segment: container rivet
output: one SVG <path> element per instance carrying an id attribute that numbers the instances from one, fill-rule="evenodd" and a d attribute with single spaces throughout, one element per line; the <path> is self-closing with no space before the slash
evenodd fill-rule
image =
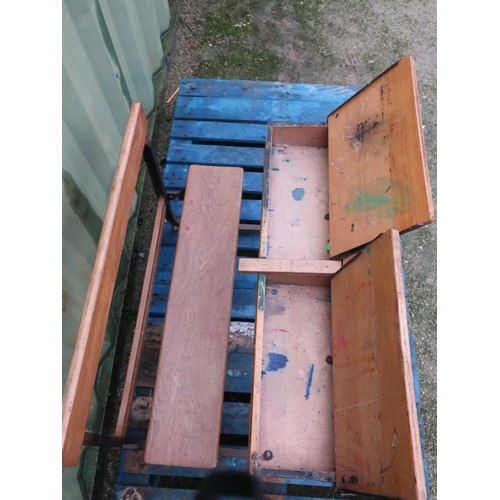
<path id="1" fill-rule="evenodd" d="M 270 450 L 266 450 L 263 455 L 263 458 L 266 460 L 271 460 L 273 458 L 273 454 Z"/>

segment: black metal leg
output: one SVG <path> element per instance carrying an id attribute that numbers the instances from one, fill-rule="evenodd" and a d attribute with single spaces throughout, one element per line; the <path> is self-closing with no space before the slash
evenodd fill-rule
<path id="1" fill-rule="evenodd" d="M 166 203 L 166 219 L 171 225 L 173 229 L 178 229 L 180 224 L 180 219 L 173 211 L 170 204 L 170 197 L 178 196 L 182 194 L 184 190 L 181 190 L 177 192 L 166 192 L 163 182 L 155 148 L 149 140 L 146 140 L 143 152 L 143 154 L 150 177 L 156 194 L 158 198 L 163 197 Z"/>

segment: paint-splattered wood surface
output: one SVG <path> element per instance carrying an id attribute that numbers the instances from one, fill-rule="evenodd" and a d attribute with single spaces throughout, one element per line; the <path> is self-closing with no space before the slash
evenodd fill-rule
<path id="1" fill-rule="evenodd" d="M 331 257 L 342 255 L 363 245 L 391 227 L 403 232 L 432 222 L 434 215 L 421 118 L 414 60 L 408 56 L 380 76 L 330 115 L 328 119 L 328 143 L 330 196 L 330 223 Z"/>
<path id="2" fill-rule="evenodd" d="M 217 461 L 229 330 L 237 245 L 243 173 L 242 169 L 191 165 L 184 203 L 193 209 L 184 212 L 181 220 L 172 280 L 172 293 L 168 304 L 158 364 L 151 416 L 145 453 L 146 461 L 156 464 L 209 468 L 216 467 Z"/>
<path id="3" fill-rule="evenodd" d="M 262 337 L 257 339 L 262 345 L 262 359 L 257 361 L 253 377 L 260 378 L 260 410 L 259 427 L 251 429 L 258 434 L 258 467 L 267 469 L 300 470 L 331 473 L 334 469 L 334 447 L 332 389 L 330 295 L 328 287 L 274 284 L 267 282 L 265 293 L 265 308 Z M 266 460 L 266 450 L 272 452 L 272 459 Z M 260 363 L 260 372 L 256 369 Z"/>
<path id="4" fill-rule="evenodd" d="M 259 281 L 258 309 L 256 318 L 254 371 L 250 447 L 252 472 L 259 475 L 265 470 L 272 470 L 278 477 L 285 471 L 308 471 L 325 474 L 330 477 L 334 468 L 334 450 L 331 365 L 331 327 L 329 287 L 299 285 L 300 278 L 293 284 L 285 284 L 277 278 L 276 282 L 261 275 Z M 260 260 L 327 260 L 328 215 L 326 128 L 322 126 L 297 126 L 275 125 L 268 128 L 267 148 L 268 154 L 264 174 L 264 184 Z"/>
<path id="5" fill-rule="evenodd" d="M 413 380 L 399 235 L 396 230 L 388 230 L 335 275 L 331 283 L 331 298 L 333 338 L 333 400 L 334 406 L 336 478 L 337 485 L 348 490 L 407 500 L 427 498 Z"/>
<path id="6" fill-rule="evenodd" d="M 328 260 L 327 246 L 329 235 L 328 212 L 328 188 L 327 147 L 324 126 L 270 126 L 269 162 L 265 175 L 265 184 L 263 217 L 262 246 L 265 240 L 266 248 L 261 248 L 260 256 L 273 259 L 285 259 Z M 314 145 L 310 147 L 302 144 L 309 142 L 308 137 Z"/>

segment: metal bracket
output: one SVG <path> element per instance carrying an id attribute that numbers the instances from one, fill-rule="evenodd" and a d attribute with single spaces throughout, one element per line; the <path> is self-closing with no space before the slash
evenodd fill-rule
<path id="1" fill-rule="evenodd" d="M 146 139 L 144 147 L 143 154 L 146 164 L 157 198 L 164 197 L 166 204 L 166 219 L 171 225 L 173 229 L 178 229 L 180 224 L 180 219 L 173 211 L 170 205 L 170 199 L 177 197 L 182 194 L 184 190 L 173 192 L 167 192 L 163 183 L 158 161 L 156 151 L 151 141 L 147 140 Z"/>
<path id="2" fill-rule="evenodd" d="M 108 448 L 118 450 L 137 450 L 145 448 L 145 440 L 127 440 L 126 443 L 124 438 L 112 436 L 106 436 L 85 431 L 83 443 L 84 446 L 94 446 Z"/>

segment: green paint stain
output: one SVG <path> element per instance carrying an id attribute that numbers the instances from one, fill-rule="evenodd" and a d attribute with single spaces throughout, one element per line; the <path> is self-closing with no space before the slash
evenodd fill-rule
<path id="1" fill-rule="evenodd" d="M 258 286 L 258 309 L 262 311 L 264 311 L 265 286 L 265 275 L 260 274 L 262 275 L 259 275 Z"/>
<path id="2" fill-rule="evenodd" d="M 275 171 L 279 171 L 279 168 L 273 167 L 272 170 Z"/>
<path id="3" fill-rule="evenodd" d="M 291 161 L 287 158 L 282 160 L 284 162 L 290 163 L 289 162 Z"/>
<path id="4" fill-rule="evenodd" d="M 371 249 L 369 245 L 367 248 L 367 254 L 369 258 L 371 254 Z"/>
<path id="5" fill-rule="evenodd" d="M 386 195 L 372 196 L 365 194 L 363 194 L 356 199 L 352 204 L 348 204 L 344 205 L 343 210 L 347 212 L 352 212 L 357 213 L 361 212 L 374 210 L 384 206 L 393 202 L 390 197 Z"/>

